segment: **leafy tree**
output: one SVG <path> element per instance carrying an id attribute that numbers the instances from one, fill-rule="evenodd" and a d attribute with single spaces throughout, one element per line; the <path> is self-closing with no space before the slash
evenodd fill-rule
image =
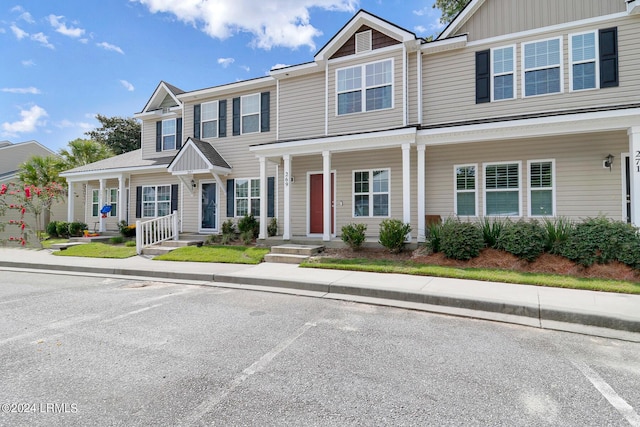
<path id="1" fill-rule="evenodd" d="M 59 175 L 62 168 L 61 160 L 56 156 L 32 156 L 29 160 L 19 165 L 18 176 L 19 180 L 26 186 L 37 188 L 58 188 L 63 189 L 60 183 L 65 181 Z M 43 225 L 37 224 L 39 230 L 43 229 L 42 227 L 49 223 L 51 206 L 54 201 L 63 197 L 61 189 L 49 198 L 42 198 L 41 202 L 33 204 L 33 211 L 36 215 L 38 223 L 41 217 L 43 221 Z M 38 191 L 38 198 L 41 194 Z"/>
<path id="2" fill-rule="evenodd" d="M 471 0 L 436 0 L 433 8 L 441 9 L 442 15 L 439 21 L 443 24 L 449 24 L 467 4 Z"/>
<path id="3" fill-rule="evenodd" d="M 136 119 L 119 117 L 106 117 L 97 113 L 96 118 L 101 124 L 100 128 L 84 133 L 93 140 L 104 144 L 112 150 L 117 155 L 141 148 L 141 125 Z"/>
<path id="4" fill-rule="evenodd" d="M 88 164 L 111 157 L 114 155 L 113 151 L 104 144 L 96 141 L 83 139 L 78 139 L 68 142 L 68 149 L 62 149 L 58 152 L 62 159 L 61 164 L 63 171 Z"/>

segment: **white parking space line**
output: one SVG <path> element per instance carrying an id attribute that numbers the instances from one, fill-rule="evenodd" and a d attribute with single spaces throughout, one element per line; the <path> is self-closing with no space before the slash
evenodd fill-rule
<path id="1" fill-rule="evenodd" d="M 612 387 L 593 370 L 583 362 L 577 361 L 572 361 L 573 365 L 585 376 L 618 412 L 622 414 L 633 427 L 640 427 L 640 417 L 636 411 L 621 397 L 615 392 Z"/>
<path id="2" fill-rule="evenodd" d="M 164 304 L 158 304 L 146 307 L 126 313 L 123 314 L 109 319 L 106 319 L 101 322 L 106 323 L 107 323 L 123 319 L 143 312 L 150 310 L 150 309 L 159 307 L 163 305 Z"/>
<path id="3" fill-rule="evenodd" d="M 225 389 L 215 394 L 200 404 L 184 422 L 183 425 L 193 425 L 247 379 L 252 375 L 265 369 L 273 359 L 295 342 L 300 337 L 317 323 L 307 322 L 288 337 L 277 345 L 271 350 L 247 368 L 243 370 L 242 374 L 234 378 Z"/>

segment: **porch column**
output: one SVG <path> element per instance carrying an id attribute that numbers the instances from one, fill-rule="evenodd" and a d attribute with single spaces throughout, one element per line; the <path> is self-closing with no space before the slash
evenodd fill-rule
<path id="1" fill-rule="evenodd" d="M 632 127 L 628 129 L 629 140 L 630 166 L 630 180 L 631 212 L 631 223 L 636 226 L 640 226 L 640 127 Z M 621 161 L 621 167 L 624 167 L 624 163 Z"/>
<path id="2" fill-rule="evenodd" d="M 104 205 L 105 180 L 106 179 L 100 179 L 99 182 L 100 185 L 99 190 L 99 199 L 98 197 L 99 210 L 100 211 Z M 102 215 L 99 211 L 98 215 L 99 215 L 99 232 L 102 232 L 106 231 L 105 220 L 105 218 L 103 218 L 103 213 Z"/>
<path id="3" fill-rule="evenodd" d="M 420 144 L 417 148 L 417 202 L 417 212 L 418 216 L 417 220 L 418 228 L 418 233 L 417 238 L 418 242 L 424 242 L 426 239 L 425 216 L 425 200 L 426 196 L 425 191 L 425 146 Z"/>
<path id="4" fill-rule="evenodd" d="M 323 151 L 322 155 L 323 157 L 323 241 L 330 241 L 331 239 L 332 209 L 331 202 L 331 153 L 328 151 Z"/>
<path id="5" fill-rule="evenodd" d="M 74 222 L 74 203 L 75 199 L 74 194 L 74 187 L 75 183 L 73 182 L 68 182 L 68 203 L 67 222 L 70 222 L 68 223 Z M 45 228 L 48 224 L 44 224 Z"/>
<path id="6" fill-rule="evenodd" d="M 258 239 L 266 239 L 267 235 L 267 211 L 268 207 L 267 202 L 267 182 L 266 161 L 266 157 L 259 157 L 260 171 L 260 209 L 259 228 L 259 232 Z"/>
<path id="7" fill-rule="evenodd" d="M 403 223 L 411 223 L 411 192 L 410 169 L 410 144 L 407 143 L 402 145 L 402 149 L 403 191 Z M 411 233 L 408 233 L 407 237 L 407 241 L 411 241 Z"/>
<path id="8" fill-rule="evenodd" d="M 124 175 L 120 175 L 118 179 L 119 180 L 119 184 L 118 209 L 118 221 L 126 221 L 126 198 L 125 179 Z"/>
<path id="9" fill-rule="evenodd" d="M 283 233 L 283 240 L 290 240 L 291 236 L 290 227 L 291 222 L 290 219 L 290 195 L 291 173 L 291 155 L 283 155 L 284 165 L 284 210 Z"/>

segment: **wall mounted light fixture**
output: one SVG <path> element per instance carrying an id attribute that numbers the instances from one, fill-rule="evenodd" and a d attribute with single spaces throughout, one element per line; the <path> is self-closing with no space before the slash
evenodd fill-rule
<path id="1" fill-rule="evenodd" d="M 612 170 L 612 166 L 614 158 L 614 156 L 610 154 L 609 153 L 603 161 L 603 168 L 609 168 L 610 172 Z"/>
<path id="2" fill-rule="evenodd" d="M 194 179 L 192 179 L 191 182 L 192 188 L 196 188 L 197 186 L 197 185 Z"/>

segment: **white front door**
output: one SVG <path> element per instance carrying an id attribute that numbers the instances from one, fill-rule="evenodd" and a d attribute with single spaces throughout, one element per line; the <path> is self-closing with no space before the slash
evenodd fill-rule
<path id="1" fill-rule="evenodd" d="M 200 232 L 214 232 L 218 230 L 218 214 L 217 203 L 218 197 L 217 190 L 217 186 L 215 182 L 200 181 Z"/>

